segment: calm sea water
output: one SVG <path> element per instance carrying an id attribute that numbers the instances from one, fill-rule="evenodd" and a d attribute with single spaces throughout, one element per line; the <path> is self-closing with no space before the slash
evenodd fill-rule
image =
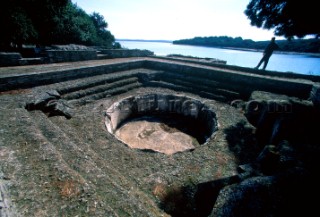
<path id="1" fill-rule="evenodd" d="M 171 43 L 161 42 L 152 42 L 130 41 L 119 41 L 122 47 L 132 49 L 146 49 L 152 51 L 157 55 L 179 54 L 186 55 L 201 57 L 217 58 L 218 59 L 227 61 L 227 64 L 231 65 L 235 65 L 245 67 L 255 67 L 260 60 L 262 56 L 262 52 L 246 51 L 227 49 L 212 48 L 206 47 L 197 46 L 179 45 L 175 45 Z M 269 60 L 269 62 L 266 69 L 275 71 L 284 72 L 290 72 L 302 74 L 316 75 L 320 75 L 320 57 L 310 56 L 312 55 L 294 54 L 282 54 L 274 53 Z"/>

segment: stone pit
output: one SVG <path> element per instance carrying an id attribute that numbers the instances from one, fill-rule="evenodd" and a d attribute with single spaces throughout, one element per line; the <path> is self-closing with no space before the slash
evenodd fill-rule
<path id="1" fill-rule="evenodd" d="M 193 150 L 198 146 L 207 142 L 213 137 L 214 133 L 218 128 L 215 112 L 200 101 L 184 96 L 164 94 L 147 94 L 145 95 L 135 96 L 123 99 L 114 103 L 106 110 L 105 117 L 105 123 L 108 131 L 112 134 L 119 140 L 126 144 L 131 148 L 154 151 L 170 155 L 179 152 Z"/>

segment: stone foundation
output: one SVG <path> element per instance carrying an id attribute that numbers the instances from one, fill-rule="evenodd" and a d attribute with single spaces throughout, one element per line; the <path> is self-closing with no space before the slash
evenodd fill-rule
<path id="1" fill-rule="evenodd" d="M 97 59 L 97 54 L 95 50 L 80 50 L 74 51 L 70 50 L 64 51 L 66 50 L 47 50 L 46 52 L 47 60 L 49 63 L 64 62 L 84 61 L 87 60 L 93 60 Z"/>
<path id="2" fill-rule="evenodd" d="M 4 52 L 0 52 L 0 67 L 3 66 L 11 66 L 22 65 L 26 64 L 26 61 L 23 60 L 21 54 L 19 53 Z"/>
<path id="3" fill-rule="evenodd" d="M 39 57 L 40 54 L 29 54 L 29 56 L 36 56 L 34 57 L 23 58 L 20 53 L 12 53 L 0 52 L 0 66 L 13 66 L 26 65 L 46 63 L 54 63 L 69 62 L 82 61 L 102 59 L 125 58 L 132 57 L 143 57 L 152 56 L 155 54 L 149 50 L 129 49 L 105 49 L 99 50 L 87 48 L 84 46 L 68 45 L 62 46 L 53 46 L 54 49 L 50 49 L 42 51 L 41 53 L 41 57 Z M 29 53 L 33 51 L 28 51 Z"/>
<path id="4" fill-rule="evenodd" d="M 99 50 L 99 55 L 101 59 L 115 58 L 134 57 L 142 57 L 153 56 L 154 54 L 154 53 L 148 50 L 130 49 L 102 49 L 104 50 Z"/>

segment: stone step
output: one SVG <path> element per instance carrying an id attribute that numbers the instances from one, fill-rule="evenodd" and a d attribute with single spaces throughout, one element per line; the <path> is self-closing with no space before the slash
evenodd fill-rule
<path id="1" fill-rule="evenodd" d="M 99 60 L 106 59 L 110 59 L 110 56 L 105 54 L 102 54 L 98 53 L 97 56 L 98 61 Z"/>
<path id="2" fill-rule="evenodd" d="M 204 84 L 209 86 L 218 87 L 220 84 L 221 83 L 212 79 L 202 78 L 195 76 L 189 75 L 184 73 L 170 72 L 166 72 L 162 74 L 159 74 L 158 77 L 161 78 L 166 78 L 171 77 L 169 78 L 174 78 L 187 81 L 194 83 L 199 83 Z"/>
<path id="3" fill-rule="evenodd" d="M 62 96 L 63 99 L 70 100 L 77 99 L 100 93 L 104 92 L 108 90 L 123 86 L 130 84 L 135 83 L 139 81 L 139 78 L 135 77 L 125 77 L 124 79 L 118 80 L 112 82 L 109 80 L 108 80 L 110 83 L 103 84 L 88 88 L 66 94 Z"/>
<path id="4" fill-rule="evenodd" d="M 129 91 L 143 86 L 143 84 L 137 81 L 134 83 L 132 83 L 124 85 L 120 87 L 119 86 L 111 89 L 105 90 L 107 91 L 97 93 L 92 95 L 86 96 L 78 99 L 74 99 L 69 101 L 70 104 L 75 106 L 84 105 L 91 102 L 111 96 L 127 92 Z"/>
<path id="5" fill-rule="evenodd" d="M 228 101 L 225 96 L 207 92 L 203 91 L 196 90 L 189 87 L 187 87 L 183 85 L 176 85 L 178 84 L 162 81 L 150 81 L 146 86 L 152 87 L 156 87 L 167 88 L 172 90 L 179 91 L 188 92 L 196 94 L 200 96 L 205 97 L 216 100 L 224 102 Z"/>
<path id="6" fill-rule="evenodd" d="M 199 83 L 195 82 L 191 82 L 168 77 L 162 80 L 164 81 L 185 86 L 194 90 L 194 91 L 198 91 L 201 92 L 201 91 L 218 95 L 222 95 L 229 99 L 233 99 L 232 100 L 240 98 L 240 94 L 236 92 L 225 89 L 221 89 L 221 86 L 219 89 L 219 86 L 210 86 L 206 85 L 201 82 Z"/>
<path id="7" fill-rule="evenodd" d="M 126 71 L 118 72 L 99 75 L 92 76 L 78 79 L 71 81 L 64 82 L 60 82 L 58 85 L 57 91 L 62 95 L 80 90 L 89 88 L 100 85 L 109 83 L 134 76 L 142 72 L 140 71 L 142 70 L 128 70 Z"/>
<path id="8" fill-rule="evenodd" d="M 229 85 L 227 85 L 223 83 L 209 79 L 203 79 L 192 76 L 186 76 L 182 74 L 178 73 L 175 73 L 167 72 L 160 75 L 156 76 L 162 80 L 167 81 L 171 83 L 177 83 L 192 87 L 193 88 L 197 88 L 204 91 L 219 94 L 221 94 L 229 98 L 234 99 L 241 97 L 241 95 L 238 91 L 234 91 L 234 88 L 230 89 Z"/>
<path id="9" fill-rule="evenodd" d="M 82 182 L 87 182 L 86 178 L 82 175 L 87 175 L 83 172 L 81 173 L 75 169 L 73 165 L 70 164 L 70 159 L 75 159 L 83 153 L 80 147 L 68 137 L 60 127 L 55 124 L 41 111 L 36 111 L 28 112 L 25 110 L 20 109 L 15 111 L 15 114 L 21 117 L 25 127 L 20 129 L 24 131 L 18 134 L 24 137 L 25 146 L 23 153 L 18 153 L 23 156 L 22 158 L 31 159 L 29 160 L 24 160 L 21 162 L 21 174 L 24 178 L 21 184 L 28 188 L 23 189 L 30 193 L 29 195 L 37 196 L 44 195 L 38 191 L 35 195 L 33 191 L 43 184 L 42 175 L 40 174 L 52 175 L 46 177 L 48 182 L 56 182 L 58 177 L 61 178 L 64 176 L 71 177 L 75 180 L 78 180 Z M 31 200 L 39 202 L 40 205 L 42 201 L 39 201 L 36 197 Z"/>
<path id="10" fill-rule="evenodd" d="M 82 194 L 81 198 L 90 193 L 91 197 L 101 198 L 101 195 L 108 195 L 108 199 L 115 201 L 124 201 L 129 199 L 134 202 L 128 208 L 132 214 L 135 211 L 139 213 L 139 216 L 151 216 L 151 210 L 156 208 L 151 204 L 145 205 L 139 200 L 135 200 L 135 198 L 144 198 L 144 202 L 148 199 L 145 193 L 136 188 L 136 186 L 126 175 L 121 173 L 109 164 L 104 163 L 109 160 L 92 148 L 95 146 L 95 141 L 90 134 L 83 133 L 82 135 L 64 121 L 52 121 L 41 112 L 37 111 L 30 113 L 32 129 L 29 131 L 37 135 L 37 145 L 33 144 L 35 147 L 29 148 L 28 157 L 41 161 L 32 168 L 33 172 L 39 167 L 45 175 L 49 170 L 52 177 L 52 183 L 63 183 L 69 180 L 76 180 L 75 185 L 81 187 L 86 183 L 79 194 Z M 42 179 L 32 180 L 34 176 L 29 176 L 24 178 L 31 184 L 25 185 L 30 188 L 30 192 L 44 182 Z M 106 206 L 105 213 L 108 213 L 107 216 L 118 216 L 117 211 L 110 207 Z M 25 165 L 21 165 L 25 172 L 31 169 Z M 105 185 L 96 185 L 97 179 Z M 37 177 L 41 174 L 39 170 L 35 177 Z M 98 192 L 90 191 L 94 187 Z M 79 140 L 75 138 L 80 137 L 85 137 Z M 60 192 L 64 194 L 69 192 Z M 59 182 L 54 179 L 57 178 Z"/>
<path id="11" fill-rule="evenodd" d="M 44 62 L 44 58 L 40 57 L 35 57 L 37 58 L 22 58 L 22 60 L 26 61 L 26 63 L 31 65 L 38 64 L 43 64 Z"/>

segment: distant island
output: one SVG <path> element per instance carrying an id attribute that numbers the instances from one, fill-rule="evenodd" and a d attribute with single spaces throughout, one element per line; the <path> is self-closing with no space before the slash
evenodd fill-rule
<path id="1" fill-rule="evenodd" d="M 140 42 L 138 41 L 143 42 L 158 42 L 167 43 L 171 43 L 174 41 L 170 40 L 153 40 L 139 39 L 116 39 L 116 41 L 136 41 Z"/>
<path id="2" fill-rule="evenodd" d="M 208 37 L 195 37 L 191 39 L 186 39 L 176 40 L 172 42 L 173 44 L 190 45 L 211 47 L 224 48 L 232 48 L 250 50 L 263 50 L 267 45 L 270 41 L 254 41 L 250 39 L 242 39 L 242 37 L 236 37 L 234 38 L 226 36 L 212 36 Z M 276 40 L 277 43 L 281 49 L 280 51 L 287 52 L 311 53 L 320 53 L 320 39 L 294 39 L 292 40 Z"/>

